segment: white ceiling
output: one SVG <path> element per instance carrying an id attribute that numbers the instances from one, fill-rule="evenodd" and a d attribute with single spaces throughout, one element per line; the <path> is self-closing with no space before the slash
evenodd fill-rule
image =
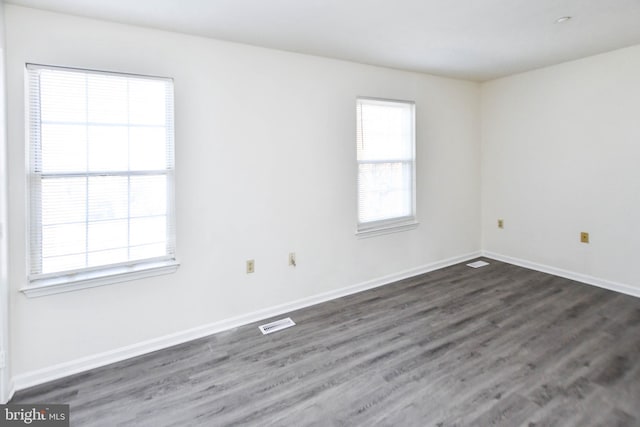
<path id="1" fill-rule="evenodd" d="M 7 3 L 156 28 L 291 51 L 427 73 L 481 81 L 554 64 L 640 43 L 640 0 L 6 0 Z M 564 24 L 556 24 L 555 19 L 568 15 L 573 18 Z"/>

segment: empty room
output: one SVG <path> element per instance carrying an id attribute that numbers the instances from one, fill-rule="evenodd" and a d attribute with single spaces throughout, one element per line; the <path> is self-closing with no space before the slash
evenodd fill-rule
<path id="1" fill-rule="evenodd" d="M 363 0 L 0 0 L 0 425 L 113 426 L 640 426 L 640 266 L 640 71 L 640 0 L 401 0 L 390 2 Z"/>

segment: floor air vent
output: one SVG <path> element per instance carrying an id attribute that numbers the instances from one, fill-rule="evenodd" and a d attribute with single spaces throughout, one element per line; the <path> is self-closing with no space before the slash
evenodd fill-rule
<path id="1" fill-rule="evenodd" d="M 259 326 L 259 328 L 263 335 L 264 335 L 288 328 L 295 325 L 291 318 L 284 318 L 286 319 L 281 319 L 270 323 Z"/>
<path id="2" fill-rule="evenodd" d="M 489 263 L 484 261 L 479 260 L 479 261 L 474 262 L 467 264 L 466 265 L 470 267 L 475 268 L 483 267 L 487 265 L 489 265 Z"/>

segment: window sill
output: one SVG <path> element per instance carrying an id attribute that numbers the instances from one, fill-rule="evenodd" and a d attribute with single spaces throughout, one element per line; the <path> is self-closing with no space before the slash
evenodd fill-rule
<path id="1" fill-rule="evenodd" d="M 395 224 L 382 225 L 378 227 L 368 229 L 358 230 L 355 235 L 359 238 L 367 238 L 382 235 L 406 231 L 414 229 L 418 227 L 419 223 L 415 221 L 407 222 Z"/>
<path id="2" fill-rule="evenodd" d="M 19 290 L 30 298 L 56 294 L 100 286 L 145 278 L 155 276 L 174 273 L 179 268 L 179 263 L 175 260 L 164 260 L 128 266 L 109 267 L 101 270 L 62 275 L 58 276 L 31 280 L 30 285 Z"/>

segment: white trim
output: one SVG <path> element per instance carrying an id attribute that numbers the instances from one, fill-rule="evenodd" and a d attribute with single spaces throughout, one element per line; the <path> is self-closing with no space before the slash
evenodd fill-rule
<path id="1" fill-rule="evenodd" d="M 12 398 L 14 391 L 10 367 L 11 361 L 11 357 L 9 345 L 9 316 L 8 312 L 9 304 L 8 300 L 9 296 L 8 287 L 8 282 L 6 279 L 6 271 L 1 271 L 6 268 L 6 241 L 4 238 L 5 234 L 0 235 L 0 256 L 3 257 L 0 267 L 0 328 L 0 350 L 3 354 L 2 359 L 2 364 L 0 367 L 0 404 L 5 404 Z M 0 223 L 0 234 L 4 231 L 4 225 Z"/>
<path id="2" fill-rule="evenodd" d="M 8 388 L 7 394 L 2 398 L 4 399 L 0 399 L 0 404 L 6 404 L 12 399 L 14 395 L 16 390 L 15 387 L 14 382 L 15 381 L 11 380 L 8 383 L 8 385 L 7 390 Z"/>
<path id="3" fill-rule="evenodd" d="M 402 103 L 411 105 L 415 106 L 415 101 L 387 98 L 376 97 L 362 96 L 357 96 L 357 100 L 363 100 L 368 101 L 372 103 L 377 103 L 383 105 L 387 105 L 390 103 Z"/>
<path id="4" fill-rule="evenodd" d="M 180 344 L 216 333 L 246 325 L 306 307 L 367 290 L 399 281 L 414 276 L 443 268 L 479 257 L 481 253 L 479 251 L 431 263 L 425 265 L 339 289 L 327 292 L 227 319 L 127 346 L 48 367 L 13 376 L 15 390 L 21 390 L 50 381 L 85 371 Z"/>
<path id="5" fill-rule="evenodd" d="M 5 404 L 9 402 L 13 396 L 14 392 L 13 382 L 9 376 L 8 361 L 8 355 L 5 350 L 4 365 L 1 369 L 4 371 L 0 375 L 2 378 L 2 383 L 0 383 L 0 404 Z"/>
<path id="6" fill-rule="evenodd" d="M 399 223 L 392 225 L 384 226 L 375 228 L 367 229 L 360 230 L 355 233 L 358 238 L 367 238 L 382 235 L 412 230 L 418 227 L 419 223 L 414 220 L 410 221 L 412 222 Z"/>
<path id="7" fill-rule="evenodd" d="M 55 294 L 128 281 L 161 275 L 174 273 L 179 268 L 179 263 L 175 260 L 169 260 L 167 261 L 159 261 L 151 263 L 141 263 L 130 266 L 109 267 L 99 270 L 87 272 L 81 272 L 70 275 L 61 275 L 54 277 L 32 280 L 31 284 L 19 290 L 31 298 Z"/>
<path id="8" fill-rule="evenodd" d="M 537 263 L 496 253 L 488 251 L 483 251 L 482 255 L 489 258 L 530 269 L 566 278 L 572 280 L 610 290 L 636 297 L 640 297 L 640 288 L 629 285 L 574 272 L 551 266 Z"/>
<path id="9" fill-rule="evenodd" d="M 57 65 L 51 65 L 35 63 L 26 63 L 26 68 L 35 70 L 44 69 L 59 71 L 68 71 L 80 73 L 87 73 L 111 76 L 123 76 L 132 78 L 151 79 L 162 80 L 173 83 L 175 79 L 168 77 L 142 74 L 119 72 L 121 71 L 114 71 L 90 69 Z"/>
<path id="10" fill-rule="evenodd" d="M 0 352 L 3 352 L 3 365 L 0 369 L 0 404 L 4 404 L 10 400 L 13 394 L 13 387 L 11 375 L 11 355 L 9 334 L 10 330 L 9 304 L 10 299 L 8 273 L 8 256 L 9 252 L 8 237 L 8 149 L 7 122 L 7 105 L 6 66 L 6 40 L 3 36 L 0 45 L 0 183 L 0 306 Z M 0 31 L 5 31 L 5 20 L 4 2 L 0 1 Z"/>

